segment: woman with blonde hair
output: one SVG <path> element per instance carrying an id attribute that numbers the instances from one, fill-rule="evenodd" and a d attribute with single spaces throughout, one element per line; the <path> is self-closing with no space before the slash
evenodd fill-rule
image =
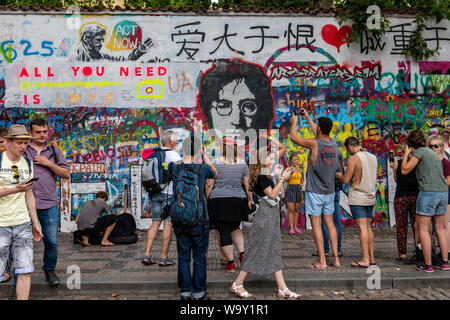
<path id="1" fill-rule="evenodd" d="M 448 202 L 446 215 L 447 221 L 446 228 L 448 248 L 450 248 L 450 223 L 449 225 L 450 217 L 450 161 L 446 158 L 444 153 L 445 151 L 446 145 L 441 135 L 434 135 L 429 137 L 427 143 L 428 147 L 434 151 L 438 155 L 441 160 L 445 178 L 449 187 L 449 198 Z"/>
<path id="2" fill-rule="evenodd" d="M 431 239 L 429 231 L 429 227 L 432 219 L 434 220 L 441 250 L 441 259 L 433 266 L 439 269 L 446 271 L 450 270 L 448 263 L 447 223 L 446 218 L 448 199 L 448 184 L 443 173 L 440 157 L 434 152 L 427 148 L 424 133 L 420 130 L 414 130 L 409 134 L 401 167 L 401 172 L 404 176 L 416 168 L 416 174 L 420 190 L 417 201 L 416 217 L 424 258 L 424 262 L 416 266 L 416 270 L 428 273 L 433 273 L 434 269 L 432 264 L 431 243 Z M 431 148 L 435 149 L 436 145 L 429 144 Z"/>
<path id="3" fill-rule="evenodd" d="M 287 205 L 290 230 L 289 235 L 299 234 L 303 233 L 298 227 L 298 222 L 299 210 L 302 199 L 302 173 L 298 167 L 299 163 L 297 153 L 291 153 L 289 156 L 289 160 L 288 165 L 293 168 L 292 174 L 285 192 L 285 201 Z"/>
<path id="4" fill-rule="evenodd" d="M 297 299 L 301 296 L 293 292 L 288 289 L 283 277 L 282 270 L 281 241 L 281 237 L 279 207 L 279 193 L 283 187 L 283 183 L 291 178 L 292 168 L 287 168 L 282 174 L 279 182 L 275 185 L 270 176 L 270 169 L 274 162 L 275 153 L 266 148 L 261 148 L 258 154 L 257 163 L 250 165 L 250 190 L 256 194 L 259 199 L 259 208 L 255 215 L 251 229 L 246 251 L 240 273 L 230 288 L 231 292 L 242 298 L 249 298 L 253 296 L 244 289 L 243 283 L 248 274 L 251 273 L 262 275 L 274 274 L 278 288 L 278 296 L 284 298 L 292 298 Z"/>

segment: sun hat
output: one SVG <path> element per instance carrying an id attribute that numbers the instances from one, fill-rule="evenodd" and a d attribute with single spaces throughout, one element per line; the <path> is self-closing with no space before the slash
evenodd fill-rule
<path id="1" fill-rule="evenodd" d="M 5 138 L 11 139 L 26 138 L 31 138 L 25 126 L 24 125 L 16 124 L 15 124 L 10 126 L 6 135 Z"/>

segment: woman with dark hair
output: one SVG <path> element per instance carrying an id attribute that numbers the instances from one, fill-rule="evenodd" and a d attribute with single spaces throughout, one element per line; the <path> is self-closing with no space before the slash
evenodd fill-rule
<path id="1" fill-rule="evenodd" d="M 275 153 L 266 148 L 262 148 L 258 153 L 257 163 L 250 166 L 250 190 L 260 198 L 259 203 L 259 208 L 255 215 L 252 225 L 245 255 L 242 266 L 241 271 L 229 290 L 241 298 L 249 298 L 253 296 L 244 289 L 243 283 L 248 274 L 251 273 L 262 275 L 274 274 L 278 288 L 278 296 L 284 298 L 292 298 L 297 299 L 301 296 L 289 290 L 284 280 L 282 271 L 281 238 L 279 207 L 279 193 L 283 187 L 283 183 L 290 178 L 293 168 L 289 168 L 284 171 L 279 182 L 275 185 L 270 177 L 270 169 L 274 162 Z"/>
<path id="2" fill-rule="evenodd" d="M 249 189 L 248 181 L 249 177 L 249 169 L 246 163 L 238 157 L 237 143 L 233 138 L 225 137 L 222 141 L 222 148 L 221 156 L 217 158 L 213 162 L 218 171 L 219 176 L 216 180 L 210 179 L 207 182 L 208 188 L 213 188 L 209 195 L 208 210 L 211 220 L 211 224 L 218 230 L 219 234 L 221 253 L 225 255 L 227 262 L 225 270 L 232 272 L 236 271 L 233 252 L 233 242 L 239 253 L 239 259 L 242 264 L 244 253 L 244 238 L 240 226 L 245 216 L 248 216 L 249 208 L 254 204 Z M 245 191 L 242 187 L 243 183 L 245 187 Z"/>
<path id="3" fill-rule="evenodd" d="M 223 63 L 217 63 L 210 69 L 205 72 L 201 80 L 197 106 L 207 124 L 210 129 L 220 130 L 224 136 L 226 131 L 231 129 L 238 130 L 245 130 L 252 128 L 256 130 L 263 129 L 270 130 L 275 113 L 275 103 L 272 92 L 271 82 L 265 71 L 262 67 L 236 59 Z"/>
<path id="4" fill-rule="evenodd" d="M 434 267 L 446 271 L 450 270 L 448 263 L 448 248 L 446 230 L 446 215 L 448 199 L 448 186 L 442 168 L 441 160 L 437 154 L 426 147 L 426 143 L 424 133 L 420 130 L 416 130 L 411 132 L 407 139 L 407 144 L 401 167 L 401 172 L 404 176 L 415 168 L 420 191 L 418 196 L 416 210 L 416 217 L 419 233 L 419 237 L 421 244 L 425 261 L 416 267 L 417 270 L 429 273 L 434 272 L 431 256 L 431 239 L 429 229 L 431 218 L 434 220 L 441 250 L 441 259 Z"/>

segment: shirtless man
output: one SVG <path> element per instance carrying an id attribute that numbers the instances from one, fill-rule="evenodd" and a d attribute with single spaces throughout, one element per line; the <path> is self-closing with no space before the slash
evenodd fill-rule
<path id="1" fill-rule="evenodd" d="M 344 176 L 338 171 L 335 176 L 344 184 L 350 183 L 349 194 L 349 202 L 351 213 L 357 224 L 360 232 L 360 240 L 362 251 L 362 261 L 356 262 L 352 262 L 351 266 L 356 267 L 365 268 L 375 264 L 374 253 L 374 235 L 372 229 L 371 223 L 373 208 L 376 201 L 376 194 L 377 172 L 378 166 L 376 157 L 365 150 L 361 147 L 359 141 L 354 137 L 350 137 L 345 140 L 345 147 L 350 154 Z"/>

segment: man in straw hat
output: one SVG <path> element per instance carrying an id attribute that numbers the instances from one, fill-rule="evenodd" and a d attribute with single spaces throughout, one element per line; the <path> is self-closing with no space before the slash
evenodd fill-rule
<path id="1" fill-rule="evenodd" d="M 22 156 L 26 150 L 30 137 L 24 125 L 11 125 L 6 136 L 6 151 L 0 156 L 0 282 L 3 278 L 6 265 L 8 260 L 10 249 L 14 258 L 15 272 L 18 276 L 16 288 L 17 300 L 27 300 L 29 296 L 31 281 L 30 273 L 34 272 L 33 259 L 33 244 L 32 240 L 39 241 L 43 236 L 41 228 L 36 211 L 35 199 L 32 190 L 35 181 L 28 181 L 33 178 L 33 168 L 30 162 Z"/>

